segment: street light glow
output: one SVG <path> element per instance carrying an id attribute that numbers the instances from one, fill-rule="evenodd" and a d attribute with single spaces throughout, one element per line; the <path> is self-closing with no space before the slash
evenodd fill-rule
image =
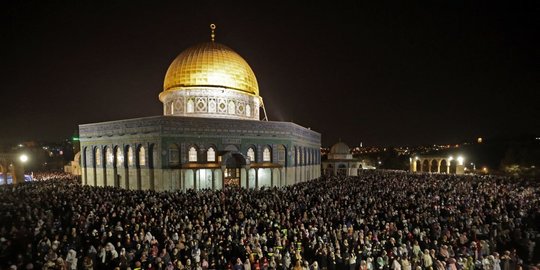
<path id="1" fill-rule="evenodd" d="M 463 165 L 464 159 L 462 156 L 460 156 L 457 158 L 459 165 Z"/>
<path id="2" fill-rule="evenodd" d="M 25 162 L 28 161 L 28 156 L 24 154 L 22 154 L 19 158 L 21 162 Z"/>

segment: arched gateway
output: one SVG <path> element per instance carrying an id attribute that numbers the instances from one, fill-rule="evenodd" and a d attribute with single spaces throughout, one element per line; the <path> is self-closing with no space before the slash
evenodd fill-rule
<path id="1" fill-rule="evenodd" d="M 242 183 L 246 182 L 247 176 L 246 170 L 246 166 L 248 163 L 248 159 L 238 152 L 229 152 L 223 156 L 222 159 L 225 167 L 224 174 L 223 187 L 240 187 Z"/>

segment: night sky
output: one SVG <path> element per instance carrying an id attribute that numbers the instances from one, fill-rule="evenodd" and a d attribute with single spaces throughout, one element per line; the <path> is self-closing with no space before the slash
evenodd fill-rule
<path id="1" fill-rule="evenodd" d="M 496 1 L 382 1 L 335 3 L 329 0 L 322 3 L 279 1 L 254 1 L 237 3 L 192 1 L 36 1 L 2 1 L 0 12 L 2 21 L 0 118 L 2 125 L 0 139 L 2 143 L 27 140 L 56 141 L 71 137 L 78 124 L 157 115 L 162 115 L 162 106 L 158 99 L 167 67 L 181 51 L 193 45 L 210 40 L 209 23 L 217 24 L 216 40 L 232 48 L 246 60 L 255 72 L 270 120 L 291 121 L 322 133 L 323 146 L 329 146 L 340 139 L 350 145 L 410 145 L 459 142 L 476 138 L 540 133 L 539 18 L 539 1 L 510 1 L 503 3 Z"/>

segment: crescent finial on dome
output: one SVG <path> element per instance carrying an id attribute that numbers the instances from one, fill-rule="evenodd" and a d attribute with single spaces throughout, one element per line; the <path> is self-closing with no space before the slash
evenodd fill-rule
<path id="1" fill-rule="evenodd" d="M 211 32 L 211 41 L 214 42 L 215 40 L 215 33 L 216 25 L 214 24 L 210 24 Z"/>

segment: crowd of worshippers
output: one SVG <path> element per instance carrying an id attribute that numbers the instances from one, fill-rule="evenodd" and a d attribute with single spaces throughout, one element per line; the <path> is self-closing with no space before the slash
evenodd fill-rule
<path id="1" fill-rule="evenodd" d="M 34 181 L 55 180 L 70 180 L 75 179 L 75 175 L 61 171 L 36 171 L 31 174 Z"/>
<path id="2" fill-rule="evenodd" d="M 83 186 L 74 180 L 51 180 L 0 187 L 0 268 L 5 269 L 312 269 L 410 270 L 414 269 L 467 270 L 477 269 L 498 270 L 536 269 L 540 258 L 540 188 L 535 182 L 492 176 L 465 176 L 376 171 L 366 171 L 355 177 L 327 177 L 283 187 L 254 190 L 231 188 L 212 190 L 165 192 L 124 190 L 119 188 Z"/>

